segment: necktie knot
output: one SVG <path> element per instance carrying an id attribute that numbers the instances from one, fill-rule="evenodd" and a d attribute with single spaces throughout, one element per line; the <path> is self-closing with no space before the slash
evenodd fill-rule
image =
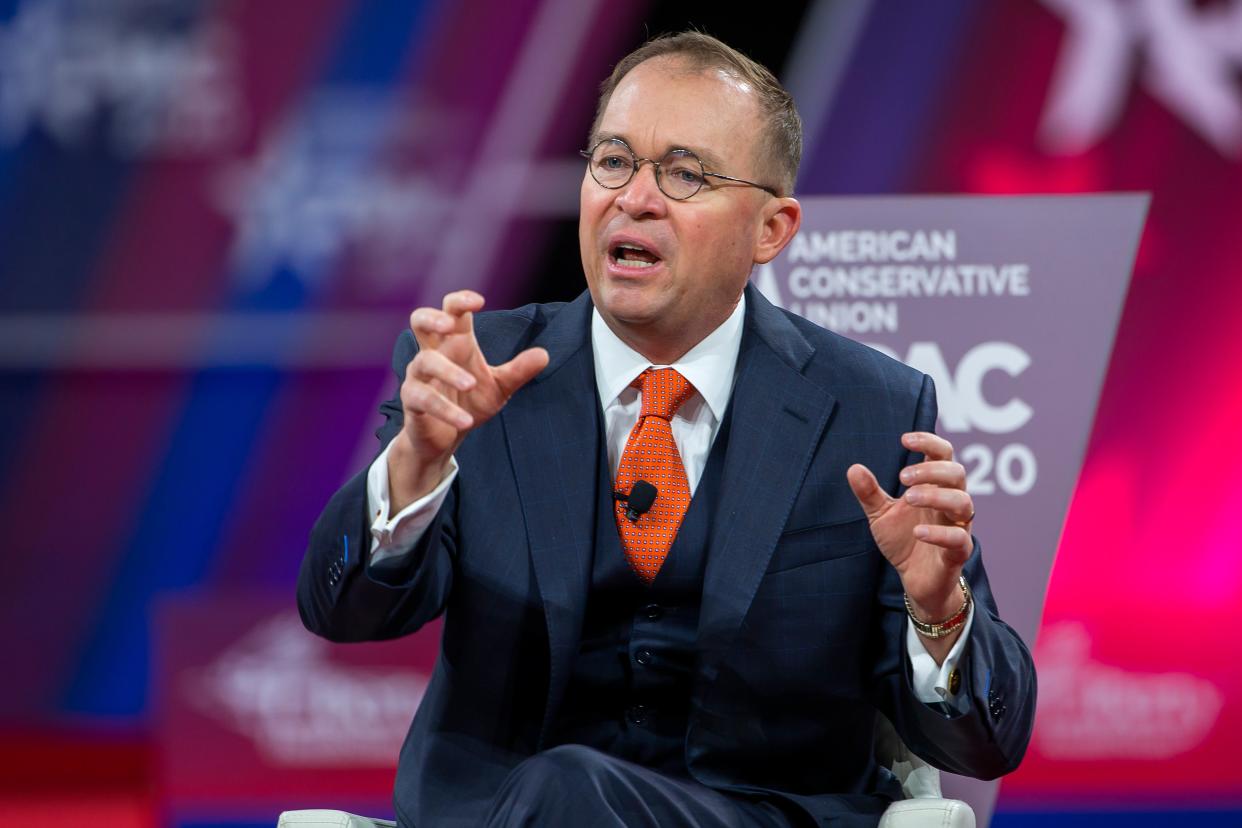
<path id="1" fill-rule="evenodd" d="M 694 393 L 695 389 L 679 372 L 671 368 L 648 369 L 640 376 L 641 386 L 641 405 L 640 420 L 649 416 L 654 416 L 669 421 L 684 402 Z"/>

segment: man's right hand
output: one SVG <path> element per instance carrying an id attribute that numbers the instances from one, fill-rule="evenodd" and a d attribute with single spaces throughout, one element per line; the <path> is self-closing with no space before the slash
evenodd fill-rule
<path id="1" fill-rule="evenodd" d="M 403 430 L 395 437 L 389 451 L 390 514 L 395 514 L 436 487 L 447 471 L 451 457 L 468 432 L 497 414 L 512 394 L 538 374 L 549 362 L 548 352 L 541 348 L 529 348 L 500 366 L 488 366 L 473 333 L 473 313 L 483 308 L 484 298 L 474 291 L 464 290 L 446 295 L 441 309 L 421 307 L 411 313 L 410 326 L 420 349 L 408 365 L 400 393 L 404 414 Z"/>

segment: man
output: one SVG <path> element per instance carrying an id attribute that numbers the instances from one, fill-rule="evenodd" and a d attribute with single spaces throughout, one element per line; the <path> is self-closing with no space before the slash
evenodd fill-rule
<path id="1" fill-rule="evenodd" d="M 910 748 L 947 770 L 990 778 L 1016 768 L 1029 738 L 1034 706 L 1034 670 L 1024 644 L 998 618 L 970 527 L 974 508 L 950 444 L 932 433 L 937 409 L 928 377 L 775 308 L 746 285 L 752 266 L 773 259 L 798 230 L 802 211 L 791 193 L 800 154 L 800 125 L 790 97 L 766 70 L 709 36 L 687 33 L 652 41 L 622 61 L 603 88 L 581 190 L 580 248 L 589 291 L 573 302 L 478 315 L 484 298 L 465 290 L 415 312 L 393 355 L 401 396 L 385 405 L 379 458 L 334 496 L 314 529 L 299 581 L 299 605 L 308 629 L 337 641 L 380 639 L 406 634 L 444 613 L 442 654 L 402 751 L 394 802 L 402 825 L 716 825 L 874 824 L 900 789 L 871 756 L 877 710 L 889 718 Z"/>

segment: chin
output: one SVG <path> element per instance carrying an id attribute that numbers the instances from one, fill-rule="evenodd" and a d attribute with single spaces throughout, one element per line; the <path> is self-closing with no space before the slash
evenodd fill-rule
<path id="1" fill-rule="evenodd" d="M 646 323 L 660 318 L 665 310 L 666 304 L 658 294 L 648 286 L 640 289 L 630 285 L 621 286 L 610 285 L 605 288 L 601 297 L 601 309 L 618 321 L 634 325 Z"/>
<path id="2" fill-rule="evenodd" d="M 660 312 L 646 307 L 629 304 L 612 303 L 602 309 L 607 315 L 617 322 L 633 328 L 645 327 L 660 318 Z"/>

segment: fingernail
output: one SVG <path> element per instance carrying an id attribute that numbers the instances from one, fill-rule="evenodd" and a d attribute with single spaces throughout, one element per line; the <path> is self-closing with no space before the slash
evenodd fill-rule
<path id="1" fill-rule="evenodd" d="M 903 482 L 908 483 L 912 482 L 916 478 L 916 473 L 910 469 L 905 469 L 900 474 L 900 478 Z"/>
<path id="2" fill-rule="evenodd" d="M 462 390 L 467 390 L 471 388 L 475 385 L 475 381 L 474 377 L 470 375 L 459 377 L 457 384 L 457 387 Z"/>
<path id="3" fill-rule="evenodd" d="M 919 539 L 926 539 L 929 535 L 929 529 L 925 526 L 921 525 L 915 527 L 914 532 L 915 537 Z"/>
<path id="4" fill-rule="evenodd" d="M 907 502 L 917 505 L 923 502 L 923 497 L 921 493 L 916 491 L 911 491 L 906 493 L 906 498 Z"/>

